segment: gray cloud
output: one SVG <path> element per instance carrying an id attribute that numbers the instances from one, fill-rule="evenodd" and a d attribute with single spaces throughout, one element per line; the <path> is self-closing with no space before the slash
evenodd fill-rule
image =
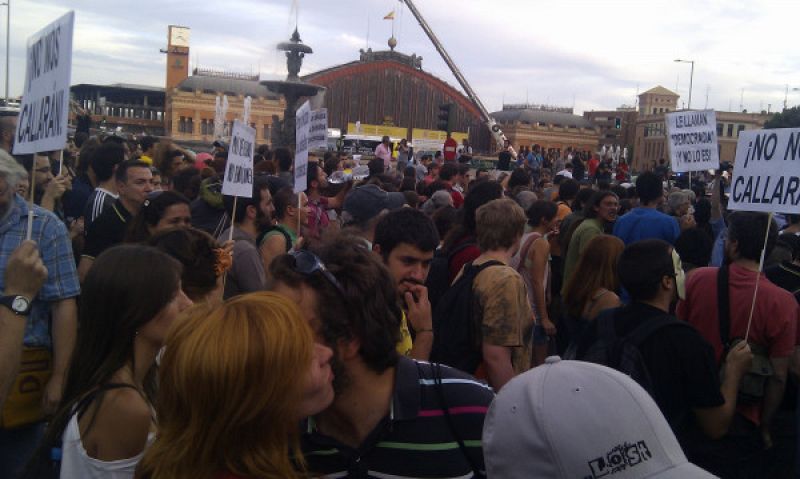
<path id="1" fill-rule="evenodd" d="M 546 2 L 542 0 L 441 0 L 416 3 L 489 109 L 498 109 L 503 100 L 541 102 L 577 106 L 577 110 L 610 108 L 633 103 L 637 84 L 642 92 L 658 84 L 675 89 L 684 97 L 688 94 L 689 65 L 673 64 L 672 59 L 686 56 L 697 61 L 692 106 L 704 105 L 706 86 L 710 84 L 709 107 L 726 110 L 730 101 L 738 107 L 740 90 L 745 87 L 746 105 L 750 111 L 768 103 L 782 104 L 784 84 L 800 88 L 800 58 L 793 50 L 792 19 L 800 16 L 800 2 L 708 0 L 672 0 L 597 2 L 573 0 Z M 290 0 L 229 0 L 224 2 L 166 1 L 32 0 L 12 6 L 12 93 L 19 93 L 24 76 L 24 46 L 26 37 L 69 9 L 77 10 L 73 83 L 134 82 L 162 86 L 164 79 L 164 57 L 158 51 L 166 45 L 167 24 L 181 24 L 192 28 L 192 62 L 211 67 L 248 71 L 260 68 L 262 76 L 273 78 L 285 73 L 283 57 L 273 49 L 290 34 L 294 23 Z M 306 62 L 303 73 L 355 60 L 366 43 L 368 18 L 371 48 L 384 50 L 392 25 L 381 18 L 395 7 L 399 50 L 424 56 L 423 68 L 453 85 L 457 83 L 408 10 L 393 0 L 299 0 L 301 35 L 316 51 Z"/>

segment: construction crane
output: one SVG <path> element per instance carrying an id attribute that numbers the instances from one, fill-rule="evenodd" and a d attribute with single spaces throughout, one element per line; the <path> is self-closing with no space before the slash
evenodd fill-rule
<path id="1" fill-rule="evenodd" d="M 451 71 L 465 92 L 468 97 L 478 109 L 483 117 L 485 123 L 489 129 L 498 145 L 498 148 L 503 149 L 506 141 L 508 141 L 497 122 L 490 116 L 488 111 L 449 55 L 428 24 L 414 4 L 412 0 L 401 0 L 406 4 Z M 512 157 L 516 159 L 517 154 L 512 145 L 508 147 Z"/>

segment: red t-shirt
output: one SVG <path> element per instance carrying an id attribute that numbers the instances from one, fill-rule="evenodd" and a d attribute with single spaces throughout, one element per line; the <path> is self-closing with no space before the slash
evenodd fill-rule
<path id="1" fill-rule="evenodd" d="M 590 177 L 594 177 L 596 171 L 599 165 L 600 161 L 596 158 L 592 157 L 588 162 L 589 175 Z"/>
<path id="2" fill-rule="evenodd" d="M 454 255 L 449 264 L 449 279 L 451 285 L 454 280 L 465 264 L 474 260 L 481 254 L 481 251 L 477 244 L 473 244 L 466 247 Z M 468 236 L 462 238 L 454 243 L 453 247 L 454 249 L 465 243 L 476 243 L 477 239 L 473 236 Z"/>
<path id="3" fill-rule="evenodd" d="M 768 348 L 770 358 L 786 358 L 792 355 L 795 345 L 800 343 L 797 326 L 800 319 L 800 309 L 792 294 L 773 284 L 762 274 L 759 284 L 758 294 L 748 341 Z M 686 289 L 686 299 L 678 303 L 676 316 L 691 323 L 712 346 L 718 363 L 722 358 L 723 346 L 720 338 L 717 310 L 717 268 L 709 267 L 694 270 L 687 278 Z M 755 287 L 756 273 L 732 263 L 729 274 L 730 296 L 730 338 L 743 338 L 745 335 Z M 757 424 L 760 423 L 760 405 L 740 406 L 736 409 Z"/>

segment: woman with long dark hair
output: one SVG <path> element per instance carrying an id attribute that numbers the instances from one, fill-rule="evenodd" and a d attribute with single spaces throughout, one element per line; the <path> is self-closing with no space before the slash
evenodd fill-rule
<path id="1" fill-rule="evenodd" d="M 99 256 L 88 273 L 82 289 L 77 338 L 66 381 L 62 401 L 46 432 L 42 444 L 29 469 L 31 476 L 39 475 L 43 466 L 49 468 L 51 458 L 60 456 L 61 478 L 132 477 L 136 466 L 155 429 L 153 410 L 155 395 L 155 358 L 162 346 L 167 330 L 180 312 L 192 304 L 180 288 L 181 267 L 178 262 L 166 254 L 151 247 L 136 245 L 122 245 L 110 249 Z M 60 451 L 54 457 L 52 450 Z"/>
<path id="2" fill-rule="evenodd" d="M 132 220 L 127 232 L 125 240 L 129 243 L 144 243 L 152 236 L 160 232 L 177 227 L 191 227 L 191 214 L 189 200 L 183 195 L 174 191 L 154 191 L 148 195 L 139 212 Z"/>
<path id="3" fill-rule="evenodd" d="M 563 300 L 566 306 L 567 318 L 566 322 L 571 338 L 575 338 L 582 330 L 586 323 L 595 319 L 601 311 L 620 306 L 621 302 L 617 294 L 619 287 L 619 277 L 617 267 L 618 260 L 625 247 L 624 243 L 618 237 L 603 234 L 597 236 L 590 240 L 580 258 L 574 273 L 565 285 Z"/>
<path id="4" fill-rule="evenodd" d="M 465 264 L 480 256 L 481 252 L 477 245 L 476 230 L 476 213 L 477 209 L 493 200 L 503 198 L 503 188 L 499 182 L 487 181 L 472 187 L 466 195 L 461 213 L 461 222 L 450 231 L 444 241 L 443 252 L 450 256 L 448 267 L 449 273 L 449 283 L 453 281 Z"/>

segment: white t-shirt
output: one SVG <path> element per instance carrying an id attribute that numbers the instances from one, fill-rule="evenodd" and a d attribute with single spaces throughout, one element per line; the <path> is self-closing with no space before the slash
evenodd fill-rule
<path id="1" fill-rule="evenodd" d="M 144 455 L 144 451 L 134 457 L 112 461 L 103 461 L 90 457 L 82 445 L 78 423 L 77 414 L 72 415 L 62 437 L 62 455 L 60 479 L 132 479 L 138 463 Z M 146 448 L 151 444 L 155 436 L 151 432 L 148 436 Z"/>

